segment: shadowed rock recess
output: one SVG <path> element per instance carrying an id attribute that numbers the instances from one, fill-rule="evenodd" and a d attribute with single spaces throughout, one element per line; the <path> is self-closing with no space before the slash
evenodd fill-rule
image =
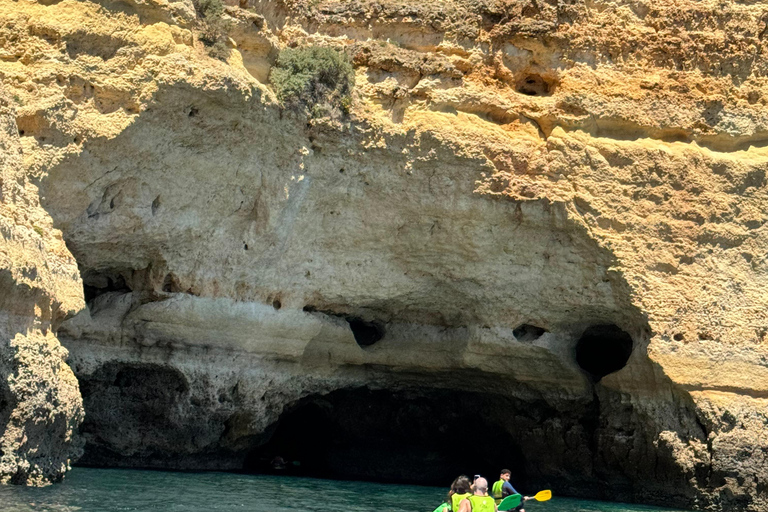
<path id="1" fill-rule="evenodd" d="M 241 0 L 225 7 L 217 46 L 205 47 L 199 34 L 214 21 L 199 18 L 191 1 L 0 0 L 0 82 L 16 115 L 16 182 L 41 207 L 40 220 L 19 218 L 11 230 L 29 238 L 24 247 L 55 259 L 37 263 L 36 279 L 11 260 L 2 290 L 35 297 L 1 304 L 8 318 L 5 341 L 29 335 L 62 359 L 53 331 L 67 348 L 85 408 L 83 465 L 261 471 L 275 454 L 302 464 L 291 469 L 305 474 L 446 485 L 458 472 L 492 474 L 504 465 L 514 468 L 516 485 L 530 493 L 545 487 L 566 495 L 713 510 L 768 511 L 768 181 L 768 10 L 759 2 L 671 0 L 451 0 L 439 1 Z M 354 66 L 354 91 L 346 103 L 305 114 L 279 106 L 269 80 L 281 49 L 326 46 L 346 53 Z M 17 377 L 0 386 L 0 418 L 18 431 L 67 437 L 81 417 L 76 397 L 51 432 L 16 417 Z M 54 362 L 39 378 L 45 386 L 77 392 L 64 366 Z M 15 475 L 4 443 L 0 475 Z M 66 467 L 34 474 L 55 480 Z M 484 439 L 485 449 L 473 450 L 472 437 Z M 24 274 L 37 284 L 20 286 Z"/>

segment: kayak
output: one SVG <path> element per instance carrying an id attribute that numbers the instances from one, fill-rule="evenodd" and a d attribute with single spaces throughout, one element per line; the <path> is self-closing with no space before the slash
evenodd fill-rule
<path id="1" fill-rule="evenodd" d="M 515 494 L 509 496 L 502 500 L 498 506 L 498 511 L 507 511 L 515 508 L 520 505 L 523 497 L 519 494 Z M 433 512 L 450 512 L 450 505 L 444 502 L 436 508 Z"/>
<path id="2" fill-rule="evenodd" d="M 519 494 L 514 494 L 509 496 L 508 496 L 501 501 L 497 507 L 500 512 L 505 512 L 513 509 L 519 506 L 522 502 L 522 496 Z M 539 501 L 547 501 L 551 499 L 553 493 L 549 490 L 540 491 L 540 492 L 531 498 Z M 439 506 L 432 512 L 450 512 L 450 506 L 446 503 L 444 503 Z"/>

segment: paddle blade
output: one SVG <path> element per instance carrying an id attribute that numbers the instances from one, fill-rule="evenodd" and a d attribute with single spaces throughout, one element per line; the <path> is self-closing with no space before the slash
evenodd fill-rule
<path id="1" fill-rule="evenodd" d="M 506 511 L 511 510 L 519 506 L 522 500 L 522 496 L 519 494 L 513 494 L 503 499 L 497 507 L 499 511 Z"/>
<path id="2" fill-rule="evenodd" d="M 546 501 L 551 499 L 552 495 L 552 494 L 551 490 L 545 490 L 538 492 L 534 497 L 535 500 L 540 501 Z"/>

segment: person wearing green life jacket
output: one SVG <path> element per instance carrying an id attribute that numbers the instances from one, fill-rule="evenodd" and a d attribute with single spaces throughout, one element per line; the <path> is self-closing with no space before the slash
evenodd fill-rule
<path id="1" fill-rule="evenodd" d="M 494 498 L 497 505 L 501 502 L 502 499 L 514 494 L 519 494 L 509 482 L 511 471 L 508 469 L 502 469 L 500 473 L 500 479 L 493 484 L 491 494 Z"/>
<path id="2" fill-rule="evenodd" d="M 461 501 L 458 512 L 498 512 L 494 499 L 490 496 L 488 496 L 488 483 L 486 479 L 481 477 L 475 480 L 474 485 L 474 493 Z"/>
<path id="3" fill-rule="evenodd" d="M 451 485 L 451 488 L 449 492 L 447 501 L 450 505 L 450 512 L 458 512 L 460 502 L 471 495 L 470 488 L 470 480 L 464 475 L 457 477 Z"/>
<path id="4" fill-rule="evenodd" d="M 508 469 L 502 469 L 500 473 L 500 479 L 494 483 L 491 493 L 495 500 L 497 506 L 505 497 L 515 494 L 519 494 L 509 482 L 511 475 L 511 471 Z M 515 509 L 518 511 L 524 512 L 522 504 Z M 522 497 L 522 502 L 523 502 L 531 498 L 527 496 Z"/>

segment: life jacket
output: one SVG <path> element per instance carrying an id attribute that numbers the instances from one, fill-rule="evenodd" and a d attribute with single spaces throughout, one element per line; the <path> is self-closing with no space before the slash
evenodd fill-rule
<path id="1" fill-rule="evenodd" d="M 459 509 L 460 502 L 466 498 L 470 497 L 472 495 L 469 493 L 465 493 L 461 494 L 453 494 L 451 497 L 451 512 L 457 512 Z"/>
<path id="2" fill-rule="evenodd" d="M 503 494 L 502 487 L 503 489 L 504 480 L 499 480 L 493 484 L 491 494 L 495 500 L 495 504 L 498 505 L 502 500 Z"/>
<path id="3" fill-rule="evenodd" d="M 494 500 L 489 496 L 481 496 L 473 495 L 466 499 L 468 499 L 470 503 L 472 512 L 495 512 L 496 508 L 494 504 Z"/>

